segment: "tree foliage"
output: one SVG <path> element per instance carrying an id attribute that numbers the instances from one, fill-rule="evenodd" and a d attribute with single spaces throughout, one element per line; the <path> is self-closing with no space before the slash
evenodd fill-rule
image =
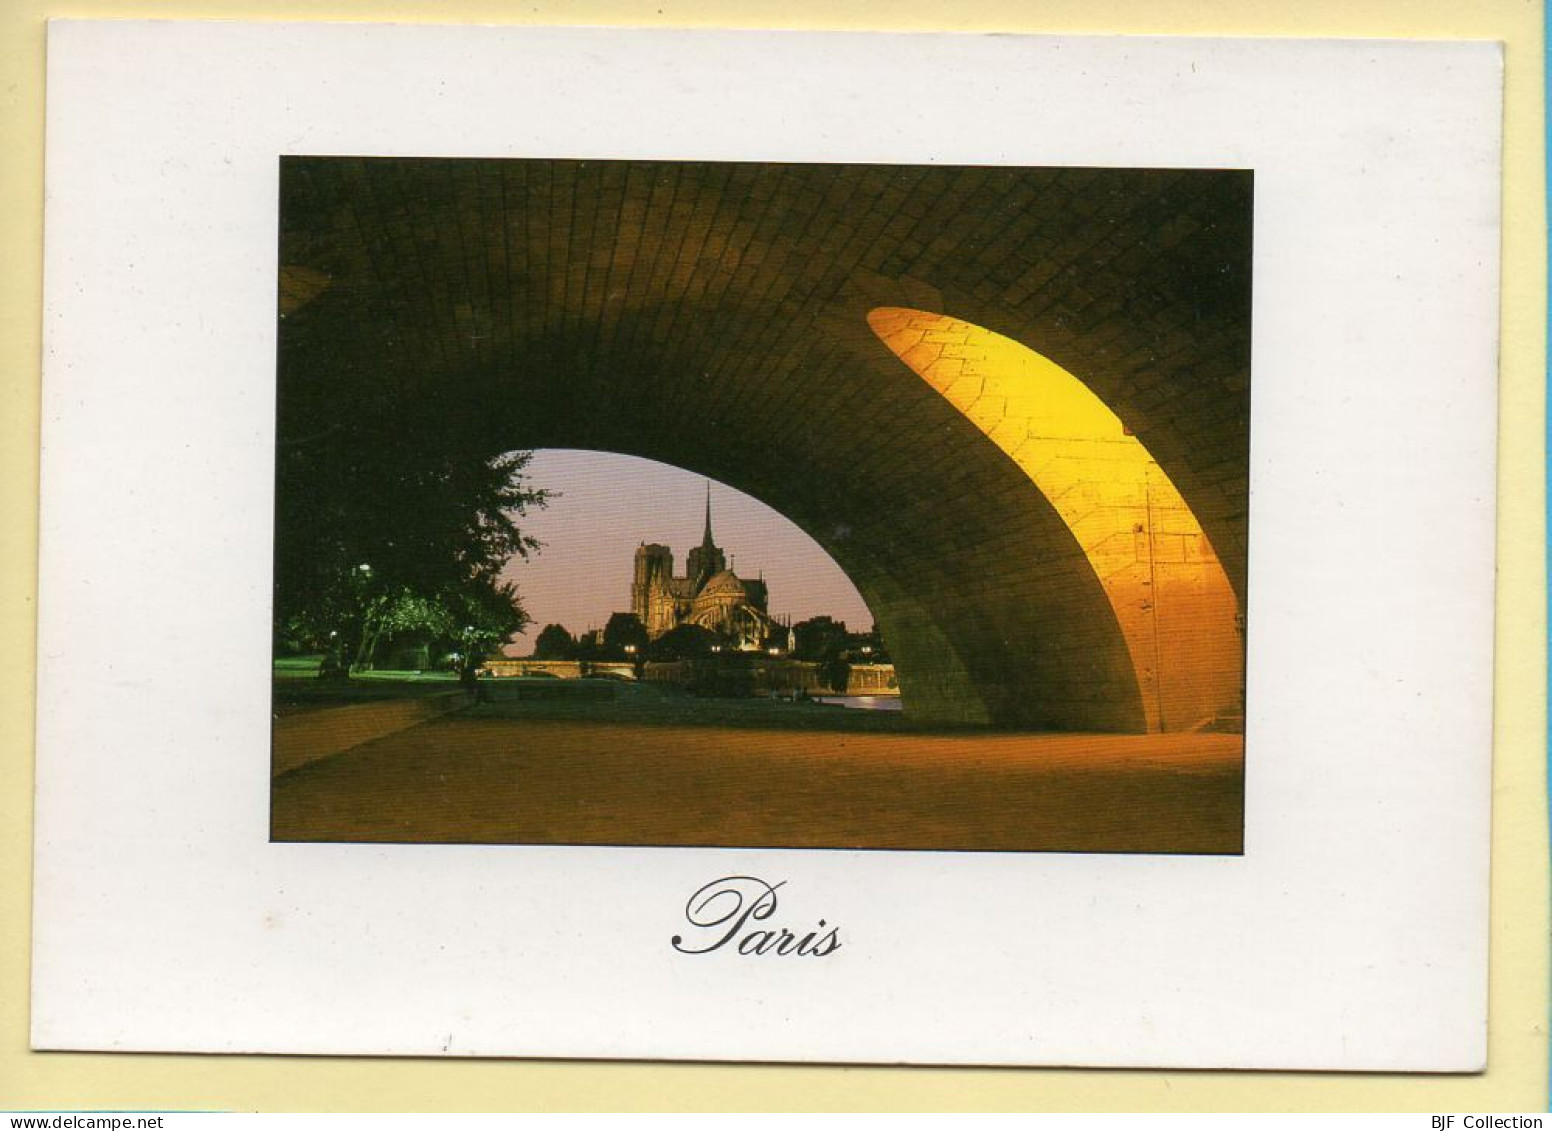
<path id="1" fill-rule="evenodd" d="M 848 636 L 845 623 L 826 615 L 821 615 L 795 624 L 792 629 L 795 645 L 793 658 L 810 661 L 822 661 L 840 653 L 845 648 Z"/>
<path id="2" fill-rule="evenodd" d="M 837 654 L 825 660 L 820 665 L 820 672 L 822 680 L 837 694 L 844 694 L 848 688 L 850 676 L 850 664 L 843 656 Z"/>
<path id="3" fill-rule="evenodd" d="M 673 661 L 709 655 L 716 646 L 726 644 L 722 637 L 700 625 L 686 623 L 677 626 L 649 643 L 646 648 L 646 658 L 655 661 Z"/>
<path id="4" fill-rule="evenodd" d="M 529 623 L 514 587 L 499 576 L 509 560 L 537 551 L 538 542 L 518 525 L 529 508 L 545 505 L 546 493 L 531 486 L 523 475 L 532 453 L 514 452 L 491 456 L 460 446 L 455 438 L 424 451 L 407 450 L 403 430 L 359 421 L 294 439 L 283 437 L 277 447 L 277 512 L 275 566 L 275 619 L 279 646 L 323 650 L 342 668 L 369 663 L 379 644 L 396 635 L 414 632 L 464 655 L 487 652 Z"/>
<path id="5" fill-rule="evenodd" d="M 545 626 L 536 638 L 533 656 L 538 659 L 563 660 L 572 660 L 577 658 L 577 643 L 575 639 L 565 627 L 559 624 L 552 623 Z"/>
<path id="6" fill-rule="evenodd" d="M 849 632 L 844 622 L 822 615 L 795 624 L 792 630 L 795 643 L 793 658 L 824 664 L 840 659 L 855 663 L 890 663 L 887 650 L 876 626 L 864 633 Z"/>
<path id="7" fill-rule="evenodd" d="M 603 634 L 603 653 L 606 658 L 618 660 L 637 654 L 648 645 L 648 633 L 640 620 L 634 613 L 616 612 L 611 615 Z"/>

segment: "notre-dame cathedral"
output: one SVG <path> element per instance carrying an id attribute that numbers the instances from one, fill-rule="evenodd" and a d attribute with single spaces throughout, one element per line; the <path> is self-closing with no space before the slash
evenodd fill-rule
<path id="1" fill-rule="evenodd" d="M 741 578 L 728 568 L 723 550 L 716 545 L 712 535 L 710 491 L 708 486 L 705 526 L 702 543 L 688 552 L 685 576 L 674 576 L 673 550 L 661 544 L 643 544 L 636 549 L 630 607 L 653 640 L 681 625 L 693 624 L 719 634 L 738 649 L 749 650 L 787 643 L 787 630 L 768 615 L 768 593 L 765 581 Z"/>

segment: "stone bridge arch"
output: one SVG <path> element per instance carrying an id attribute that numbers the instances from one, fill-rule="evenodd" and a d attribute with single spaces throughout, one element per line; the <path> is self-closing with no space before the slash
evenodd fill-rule
<path id="1" fill-rule="evenodd" d="M 909 708 L 924 720 L 1075 730 L 1138 730 L 1197 725 L 1205 719 L 1150 717 L 1120 624 L 1072 531 L 1019 467 L 959 410 L 905 368 L 868 325 L 868 312 L 882 305 L 942 311 L 1038 347 L 1102 397 L 1165 467 L 1209 535 L 1243 602 L 1249 300 L 1249 177 L 1247 173 L 597 162 L 292 158 L 281 162 L 280 433 L 295 436 L 349 414 L 396 414 L 426 446 L 453 429 L 494 451 L 531 447 L 592 448 L 641 456 L 709 475 L 768 503 L 815 537 L 859 587 L 891 645 Z"/>

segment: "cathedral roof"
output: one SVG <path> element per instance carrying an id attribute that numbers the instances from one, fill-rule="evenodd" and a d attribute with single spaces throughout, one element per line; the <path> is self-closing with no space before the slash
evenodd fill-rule
<path id="1" fill-rule="evenodd" d="M 730 570 L 723 570 L 710 577 L 700 592 L 700 596 L 724 595 L 742 597 L 748 596 L 745 583 Z"/>

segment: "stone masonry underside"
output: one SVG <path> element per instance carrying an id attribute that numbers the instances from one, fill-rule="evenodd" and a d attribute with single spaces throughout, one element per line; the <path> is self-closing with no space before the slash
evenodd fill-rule
<path id="1" fill-rule="evenodd" d="M 280 427 L 283 438 L 364 414 L 407 412 L 429 444 L 452 428 L 496 451 L 537 447 L 589 448 L 644 456 L 713 477 L 763 500 L 815 536 L 859 587 L 891 645 L 909 710 L 924 719 L 1072 730 L 1142 730 L 1137 679 L 1100 584 L 1064 523 L 1016 465 L 874 337 L 865 315 L 879 305 L 941 311 L 1025 343 L 1078 376 L 1114 410 L 1171 477 L 1217 550 L 1243 610 L 1246 561 L 1251 180 L 1248 172 L 591 162 L 286 158 L 281 165 Z"/>

